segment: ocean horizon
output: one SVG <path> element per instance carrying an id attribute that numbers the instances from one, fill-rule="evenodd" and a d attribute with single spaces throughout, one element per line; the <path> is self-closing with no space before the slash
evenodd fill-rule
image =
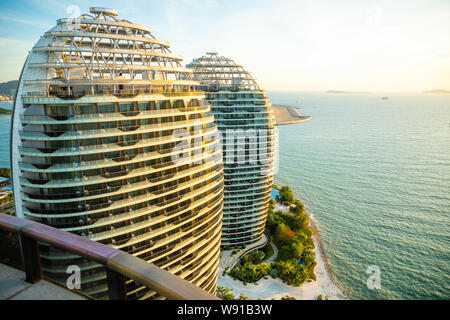
<path id="1" fill-rule="evenodd" d="M 351 299 L 449 299 L 450 283 L 449 271 L 450 243 L 450 95 L 390 93 L 344 94 L 334 94 L 319 92 L 280 92 L 267 90 L 267 94 L 272 104 L 298 107 L 303 114 L 313 117 L 309 122 L 297 124 L 279 126 L 279 169 L 275 176 L 276 183 L 290 186 L 296 196 L 305 204 L 317 223 L 331 269 L 336 281 Z M 0 116 L 0 167 L 9 167 L 9 138 L 10 116 Z M 366 286 L 368 265 L 380 267 L 381 289 L 370 289 Z M 12 104 L 1 103 L 0 107 L 11 109 Z M 382 96 L 389 96 L 388 100 L 381 100 Z"/>
<path id="2" fill-rule="evenodd" d="M 296 196 L 305 203 L 317 223 L 332 272 L 338 283 L 351 299 L 448 299 L 450 290 L 449 266 L 450 250 L 450 95 L 383 93 L 355 94 L 342 94 L 291 92 L 267 92 L 273 105 L 297 106 L 303 114 L 313 117 L 309 122 L 293 125 L 279 126 L 279 169 L 274 178 L 280 185 L 289 185 Z M 368 289 L 367 280 L 370 274 L 366 273 L 368 266 L 379 266 L 382 289 Z"/>

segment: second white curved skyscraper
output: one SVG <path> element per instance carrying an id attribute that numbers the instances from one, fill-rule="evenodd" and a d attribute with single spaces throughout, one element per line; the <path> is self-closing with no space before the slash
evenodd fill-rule
<path id="1" fill-rule="evenodd" d="M 225 182 L 222 239 L 222 246 L 248 245 L 258 241 L 263 235 L 268 210 L 275 163 L 275 156 L 277 145 L 277 131 L 272 110 L 264 91 L 259 86 L 250 73 L 230 59 L 212 52 L 192 61 L 187 67 L 194 69 L 194 79 L 200 81 L 200 89 L 204 90 L 222 137 Z"/>

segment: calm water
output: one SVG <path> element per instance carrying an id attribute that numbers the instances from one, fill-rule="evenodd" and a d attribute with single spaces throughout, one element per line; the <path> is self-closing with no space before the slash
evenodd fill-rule
<path id="1" fill-rule="evenodd" d="M 9 157 L 9 143 L 10 127 L 11 115 L 0 115 L 0 168 L 10 168 Z M 12 104 L 10 103 L 1 102 L 0 107 L 6 109 L 12 109 Z"/>
<path id="2" fill-rule="evenodd" d="M 275 177 L 278 183 L 290 185 L 294 192 L 308 207 L 318 224 L 332 271 L 340 285 L 350 298 L 367 299 L 450 299 L 450 95 L 400 94 L 389 94 L 390 100 L 380 100 L 381 95 L 368 94 L 285 93 L 268 92 L 273 104 L 296 105 L 296 100 L 301 99 L 300 112 L 312 116 L 312 120 L 306 123 L 279 127 L 280 137 L 280 168 Z M 381 290 L 369 290 L 366 285 L 367 277 L 366 270 L 369 265 L 377 265 L 381 271 Z"/>
<path id="3" fill-rule="evenodd" d="M 308 206 L 318 224 L 333 274 L 350 298 L 369 299 L 450 299 L 450 291 L 450 96 L 417 94 L 413 95 L 389 94 L 390 100 L 380 100 L 381 95 L 360 94 L 291 93 L 267 92 L 273 104 L 296 105 L 296 100 L 301 99 L 300 109 L 304 114 L 312 116 L 312 120 L 302 124 L 280 126 L 280 168 L 276 176 L 277 183 L 289 185 L 297 196 Z M 10 116 L 1 116 L 0 121 L 0 167 L 9 167 L 9 126 Z M 381 290 L 369 290 L 366 286 L 367 275 L 365 271 L 369 265 L 378 265 L 381 271 Z M 9 104 L 1 103 L 4 108 Z"/>

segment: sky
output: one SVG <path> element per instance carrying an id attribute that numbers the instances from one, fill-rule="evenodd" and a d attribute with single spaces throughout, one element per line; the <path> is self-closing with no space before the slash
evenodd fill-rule
<path id="1" fill-rule="evenodd" d="M 261 86 L 267 90 L 300 91 L 316 91 L 335 90 L 381 92 L 414 92 L 433 89 L 450 89 L 450 0 L 399 0 L 393 1 L 371 0 L 245 0 L 219 0 L 75 1 L 54 0 L 22 1 L 0 0 L 0 82 L 17 79 L 28 52 L 43 33 L 55 25 L 58 18 L 74 16 L 79 9 L 81 13 L 88 13 L 90 7 L 107 7 L 119 10 L 119 16 L 132 22 L 148 26 L 156 38 L 170 42 L 172 52 L 184 56 L 184 65 L 208 51 L 216 51 L 245 66 L 258 80 Z"/>

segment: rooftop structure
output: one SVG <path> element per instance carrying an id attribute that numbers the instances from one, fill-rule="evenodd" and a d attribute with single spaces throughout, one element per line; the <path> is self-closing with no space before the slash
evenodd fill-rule
<path id="1" fill-rule="evenodd" d="M 204 90 L 222 137 L 224 163 L 225 185 L 222 237 L 222 246 L 248 245 L 256 242 L 262 238 L 268 209 L 275 162 L 275 156 L 277 145 L 277 132 L 274 122 L 273 112 L 264 91 L 259 86 L 254 77 L 240 65 L 228 58 L 220 55 L 216 52 L 211 52 L 193 61 L 186 67 L 194 69 L 194 79 L 200 81 L 198 88 Z"/>
<path id="2" fill-rule="evenodd" d="M 148 28 L 119 18 L 116 10 L 92 7 L 89 13 L 74 19 L 58 19 L 57 25 L 41 36 L 26 59 L 20 78 L 12 115 L 11 148 L 12 181 L 17 216 L 36 221 L 109 245 L 152 263 L 210 292 L 214 292 L 217 278 L 223 206 L 223 165 L 218 131 L 203 92 L 195 91 L 192 71 L 181 66 L 182 58 L 169 50 L 169 43 L 155 38 Z M 51 246 L 40 244 L 44 274 L 58 281 L 65 281 L 67 265 L 81 266 L 83 292 L 94 297 L 106 296 L 106 274 L 98 265 L 74 255 L 69 255 Z M 127 284 L 129 298 L 144 299 L 150 297 L 144 286 L 130 280 Z"/>

